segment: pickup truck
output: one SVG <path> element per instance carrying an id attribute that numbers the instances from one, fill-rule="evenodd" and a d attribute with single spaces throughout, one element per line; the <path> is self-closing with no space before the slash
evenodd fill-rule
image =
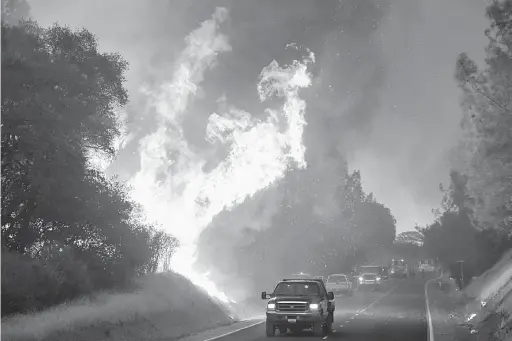
<path id="1" fill-rule="evenodd" d="M 326 288 L 322 280 L 318 279 L 283 279 L 276 286 L 271 295 L 264 292 L 261 293 L 261 299 L 268 299 L 266 313 L 266 337 L 274 337 L 277 329 L 280 334 L 286 334 L 289 329 L 292 332 L 296 332 L 306 329 L 312 329 L 315 336 L 323 336 L 331 332 L 335 308 L 334 295 L 332 292 L 327 292 Z"/>

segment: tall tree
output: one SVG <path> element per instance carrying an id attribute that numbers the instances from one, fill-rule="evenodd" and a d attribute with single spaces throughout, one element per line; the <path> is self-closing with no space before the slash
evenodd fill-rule
<path id="1" fill-rule="evenodd" d="M 10 280 L 2 281 L 2 315 L 42 308 L 88 293 L 92 290 L 124 286 L 135 276 L 155 271 L 168 257 L 176 245 L 176 239 L 156 229 L 145 221 L 140 209 L 130 198 L 125 185 L 106 177 L 90 165 L 89 160 L 92 153 L 114 156 L 114 140 L 118 134 L 117 109 L 126 104 L 128 97 L 123 85 L 127 63 L 117 54 L 99 53 L 94 35 L 85 30 L 75 31 L 56 25 L 48 29 L 42 28 L 32 21 L 21 21 L 13 25 L 2 22 L 2 139 L 1 143 L 2 169 L 1 181 L 2 197 L 2 277 Z"/>
<path id="2" fill-rule="evenodd" d="M 480 227 L 492 227 L 505 230 L 512 234 L 512 183 L 511 179 L 512 169 L 512 138 L 511 133 L 512 127 L 512 0 L 494 1 L 487 7 L 487 16 L 491 22 L 490 27 L 485 32 L 488 38 L 486 65 L 483 70 L 479 70 L 476 64 L 464 53 L 460 55 L 457 61 L 456 77 L 464 94 L 463 104 L 467 114 L 462 123 L 466 133 L 466 138 L 460 151 L 466 156 L 463 160 L 463 172 L 467 174 L 469 194 L 473 199 L 470 203 L 475 219 Z"/>
<path id="3" fill-rule="evenodd" d="M 360 172 L 340 173 L 339 183 L 329 183 L 338 189 L 333 210 L 323 197 L 324 189 L 316 185 L 316 176 L 307 170 L 292 170 L 272 191 L 279 193 L 275 211 L 269 227 L 258 231 L 248 228 L 241 232 L 234 232 L 229 220 L 222 222 L 214 222 L 213 227 L 204 232 L 201 236 L 200 258 L 202 263 L 207 263 L 209 258 L 223 261 L 212 264 L 212 268 L 218 268 L 220 275 L 212 274 L 213 278 L 230 276 L 231 280 L 225 283 L 225 289 L 235 293 L 241 281 L 246 281 L 258 288 L 269 288 L 280 278 L 302 271 L 317 275 L 350 271 L 356 261 L 364 259 L 366 252 L 378 246 L 391 247 L 395 236 L 395 221 L 389 209 L 374 200 L 373 195 L 368 195 L 363 191 Z M 225 239 L 233 241 L 232 235 L 240 233 L 242 242 L 235 246 L 226 244 Z M 243 205 L 250 205 L 249 201 L 234 210 L 243 210 Z M 329 205 L 325 211 L 317 206 Z M 257 200 L 269 200 L 264 195 Z M 225 233 L 231 235 L 222 238 Z"/>
<path id="4" fill-rule="evenodd" d="M 34 22 L 26 21 L 17 26 L 2 26 L 2 194 L 2 233 L 11 248 L 24 252 L 37 240 L 44 231 L 59 229 L 59 225 L 71 225 L 71 215 L 75 217 L 88 205 L 83 193 L 103 189 L 96 182 L 101 176 L 89 169 L 87 159 L 91 151 L 112 155 L 114 139 L 118 133 L 118 126 L 115 110 L 127 102 L 127 93 L 123 86 L 123 73 L 128 64 L 117 54 L 100 54 L 94 36 L 86 30 L 74 32 L 67 28 L 56 26 L 44 30 Z"/>
<path id="5" fill-rule="evenodd" d="M 439 211 L 439 215 L 435 222 L 424 228 L 417 228 L 424 236 L 423 252 L 430 258 L 436 259 L 447 268 L 459 260 L 465 261 L 465 274 L 470 277 L 464 279 L 466 283 L 474 275 L 478 275 L 493 265 L 501 256 L 506 249 L 510 247 L 510 241 L 498 229 L 477 229 L 472 221 L 471 201 L 468 195 L 468 177 L 453 170 L 450 174 L 451 181 L 447 189 L 443 189 L 444 195 L 442 202 L 442 207 Z"/>

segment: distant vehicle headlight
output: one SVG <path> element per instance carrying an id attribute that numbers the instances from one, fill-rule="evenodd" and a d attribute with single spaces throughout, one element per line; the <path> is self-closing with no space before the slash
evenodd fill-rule
<path id="1" fill-rule="evenodd" d="M 309 306 L 310 310 L 317 310 L 319 308 L 319 304 L 315 303 L 311 303 Z"/>
<path id="2" fill-rule="evenodd" d="M 275 303 L 268 303 L 267 308 L 269 310 L 275 310 L 275 305 L 276 307 Z"/>

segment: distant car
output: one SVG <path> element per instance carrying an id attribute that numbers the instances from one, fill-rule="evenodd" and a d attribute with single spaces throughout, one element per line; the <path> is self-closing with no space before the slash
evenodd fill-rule
<path id="1" fill-rule="evenodd" d="M 328 290 L 333 292 L 335 294 L 340 294 L 338 293 L 347 294 L 351 295 L 353 291 L 352 288 L 352 284 L 349 278 L 344 274 L 333 274 L 329 276 L 328 277 L 326 286 Z"/>
<path id="2" fill-rule="evenodd" d="M 370 273 L 363 273 L 358 279 L 358 290 L 361 290 L 372 289 L 376 291 L 380 289 L 381 277 L 376 274 Z"/>

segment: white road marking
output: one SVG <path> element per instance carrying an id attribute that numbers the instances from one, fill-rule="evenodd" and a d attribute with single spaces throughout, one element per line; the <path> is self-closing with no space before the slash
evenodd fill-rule
<path id="1" fill-rule="evenodd" d="M 381 296 L 376 300 L 366 307 L 361 310 L 358 310 L 356 314 L 356 315 L 362 313 L 367 310 L 367 309 L 371 307 L 383 298 L 389 295 L 398 285 L 398 283 L 397 283 L 388 291 Z"/>
<path id="2" fill-rule="evenodd" d="M 333 333 L 337 331 L 335 328 L 334 330 L 332 330 Z"/>
<path id="3" fill-rule="evenodd" d="M 340 329 L 341 328 L 345 325 L 341 324 L 343 325 L 340 325 Z"/>
<path id="4" fill-rule="evenodd" d="M 426 309 L 427 314 L 428 330 L 428 341 L 434 341 L 434 332 L 431 315 L 427 290 L 428 284 L 433 281 L 436 280 L 440 279 L 443 275 L 442 273 L 439 277 L 428 280 L 425 284 L 424 291 L 425 291 Z"/>
<path id="5" fill-rule="evenodd" d="M 324 340 L 328 338 L 328 336 L 326 336 L 322 338 L 324 339 Z"/>
<path id="6" fill-rule="evenodd" d="M 210 341 L 218 339 L 235 333 L 255 326 L 261 324 L 265 322 L 266 321 L 260 321 L 253 324 L 239 328 L 229 332 L 225 333 L 221 335 L 206 339 L 202 341 Z"/>

